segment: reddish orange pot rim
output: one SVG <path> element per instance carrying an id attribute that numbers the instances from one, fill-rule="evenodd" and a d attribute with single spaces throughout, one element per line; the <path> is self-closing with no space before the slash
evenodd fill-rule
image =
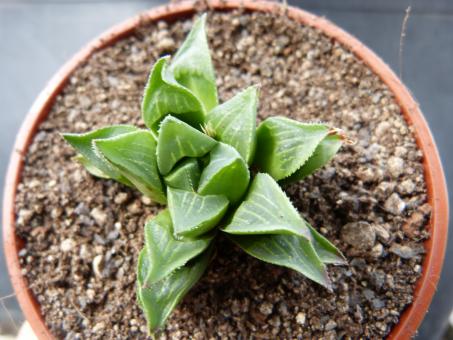
<path id="1" fill-rule="evenodd" d="M 213 9 L 224 10 L 243 8 L 250 11 L 284 13 L 293 20 L 318 29 L 350 50 L 384 81 L 394 95 L 408 124 L 413 126 L 417 144 L 424 154 L 425 179 L 428 190 L 428 198 L 432 208 L 432 214 L 429 225 L 431 236 L 424 244 L 426 251 L 421 278 L 417 282 L 413 302 L 403 313 L 398 324 L 391 331 L 388 339 L 408 339 L 415 334 L 430 304 L 440 277 L 447 242 L 448 222 L 448 199 L 446 183 L 439 155 L 433 137 L 417 103 L 399 79 L 383 61 L 353 36 L 339 28 L 326 19 L 314 15 L 300 9 L 272 2 L 244 0 L 208 0 L 208 6 Z M 14 209 L 17 186 L 20 180 L 24 157 L 36 131 L 41 122 L 45 120 L 56 96 L 61 92 L 72 73 L 94 53 L 133 33 L 136 27 L 145 22 L 150 22 L 162 19 L 170 21 L 193 14 L 195 10 L 195 2 L 187 1 L 174 4 L 170 4 L 151 9 L 112 28 L 94 40 L 67 62 L 51 80 L 35 101 L 19 131 L 11 157 L 5 184 L 3 207 L 3 226 L 5 254 L 10 277 L 18 300 L 26 318 L 39 339 L 54 339 L 45 324 L 37 301 L 29 289 L 26 279 L 22 276 L 18 253 L 24 243 L 15 235 L 15 216 Z"/>

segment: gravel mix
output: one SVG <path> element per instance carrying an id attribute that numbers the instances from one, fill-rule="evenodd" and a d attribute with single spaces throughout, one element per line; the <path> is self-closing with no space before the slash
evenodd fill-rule
<path id="1" fill-rule="evenodd" d="M 423 241 L 429 236 L 425 229 L 430 214 L 423 174 L 422 155 L 388 88 L 349 51 L 313 28 L 301 26 L 281 15 L 235 12 L 226 13 L 214 12 L 209 14 L 209 36 L 222 102 L 247 85 L 261 84 L 259 119 L 276 114 L 307 121 L 323 121 L 345 130 L 358 143 L 343 148 L 331 163 L 316 174 L 285 189 L 292 200 L 308 221 L 337 245 L 347 257 L 349 266 L 329 267 L 335 291 L 331 293 L 295 272 L 261 262 L 245 254 L 225 239 L 219 239 L 216 257 L 206 274 L 172 315 L 161 335 L 163 339 L 297 339 L 382 338 L 389 332 L 406 306 L 411 303 L 414 285 L 421 272 Z M 17 191 L 16 212 L 17 233 L 26 241 L 20 253 L 23 272 L 40 304 L 47 324 L 56 337 L 63 339 L 146 339 L 146 324 L 135 298 L 135 261 L 143 242 L 142 227 L 161 208 L 136 192 L 113 182 L 94 178 L 72 159 L 74 152 L 59 136 L 59 132 L 83 132 L 114 123 L 140 123 L 140 100 L 147 75 L 153 62 L 161 55 L 174 52 L 191 27 L 191 19 L 174 23 L 145 24 L 131 36 L 97 53 L 75 72 L 53 106 L 47 120 L 42 123 L 26 156 L 22 179 Z"/>

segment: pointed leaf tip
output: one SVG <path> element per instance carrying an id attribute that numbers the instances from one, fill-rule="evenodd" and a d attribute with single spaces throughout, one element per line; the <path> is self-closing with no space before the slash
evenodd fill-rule
<path id="1" fill-rule="evenodd" d="M 301 180 L 306 177 L 312 174 L 316 171 L 328 163 L 335 155 L 343 144 L 343 141 L 341 137 L 337 135 L 328 135 L 319 143 L 314 152 L 311 156 L 302 167 L 297 170 L 294 174 L 282 180 L 282 184 L 287 184 Z"/>
<path id="2" fill-rule="evenodd" d="M 229 238 L 241 248 L 250 255 L 269 263 L 289 268 L 297 271 L 313 281 L 323 286 L 330 291 L 332 291 L 332 286 L 331 281 L 328 275 L 326 267 L 319 258 L 311 243 L 303 237 L 292 235 L 229 235 Z"/>
<path id="3" fill-rule="evenodd" d="M 180 84 L 187 88 L 201 101 L 207 113 L 218 104 L 217 91 L 214 68 L 212 62 L 206 34 L 206 12 L 195 21 L 191 30 L 183 43 L 173 58 L 169 70 Z"/>
<path id="4" fill-rule="evenodd" d="M 171 72 L 167 70 L 168 57 L 161 57 L 155 64 L 152 69 L 145 89 L 141 107 L 143 119 L 147 127 L 156 133 L 160 122 L 166 115 L 171 114 L 193 126 L 198 126 L 204 123 L 205 110 L 202 104 L 196 96 L 188 89 L 177 82 Z"/>
<path id="5" fill-rule="evenodd" d="M 127 179 L 123 177 L 119 171 L 108 162 L 97 154 L 96 153 L 93 147 L 93 140 L 108 139 L 138 130 L 136 127 L 129 125 L 117 125 L 115 126 L 109 126 L 86 133 L 79 134 L 73 133 L 60 134 L 80 155 L 75 157 L 81 164 L 85 166 L 92 175 L 103 178 L 110 178 L 127 185 L 132 185 Z"/>
<path id="6" fill-rule="evenodd" d="M 327 135 L 329 130 L 327 126 L 323 124 L 307 124 L 283 117 L 271 117 L 262 122 L 257 129 L 257 152 L 255 158 L 255 163 L 262 171 L 270 174 L 274 179 L 279 180 L 286 178 L 293 174 L 304 165 L 314 152 L 318 145 Z"/>
<path id="7" fill-rule="evenodd" d="M 166 320 L 177 305 L 184 297 L 188 292 L 199 280 L 205 271 L 209 264 L 212 256 L 212 247 L 209 247 L 208 249 L 185 265 L 177 269 L 159 281 L 151 283 L 145 282 L 139 283 L 137 290 L 137 295 L 140 305 L 144 312 L 150 333 L 154 332 L 165 325 Z M 141 255 L 142 259 L 139 258 L 139 266 L 145 266 L 151 264 L 143 259 L 144 255 Z M 139 267 L 138 271 L 139 275 L 141 270 Z"/>
<path id="8" fill-rule="evenodd" d="M 242 203 L 234 214 L 231 223 L 222 231 L 232 234 L 242 235 L 265 234 L 289 234 L 301 236 L 308 240 L 312 239 L 311 233 L 308 224 L 303 220 L 286 195 L 274 179 L 267 174 L 259 173 L 255 177 L 251 185 L 245 201 Z"/>
<path id="9" fill-rule="evenodd" d="M 339 249 L 334 246 L 330 241 L 318 232 L 311 226 L 309 226 L 313 237 L 312 243 L 316 252 L 320 258 L 322 262 L 326 264 L 341 265 L 346 265 L 347 261 L 346 259 Z"/>
<path id="10" fill-rule="evenodd" d="M 231 145 L 237 150 L 248 164 L 251 163 L 254 155 L 256 143 L 256 122 L 258 99 L 258 86 L 252 86 L 232 97 L 226 102 L 214 108 L 207 116 L 207 125 L 209 130 L 213 132 L 217 139 L 224 143 Z"/>

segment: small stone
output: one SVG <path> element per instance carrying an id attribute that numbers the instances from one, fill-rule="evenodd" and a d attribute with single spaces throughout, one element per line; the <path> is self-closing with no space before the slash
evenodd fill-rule
<path id="1" fill-rule="evenodd" d="M 380 309 L 384 307 L 385 305 L 385 303 L 381 300 L 377 298 L 376 298 L 372 300 L 372 305 L 374 309 Z"/>
<path id="2" fill-rule="evenodd" d="M 380 243 L 378 243 L 372 248 L 370 253 L 372 257 L 378 258 L 382 256 L 383 254 L 383 245 Z"/>
<path id="3" fill-rule="evenodd" d="M 409 179 L 402 181 L 399 187 L 399 190 L 401 194 L 405 195 L 409 195 L 413 193 L 416 187 L 414 182 L 410 179 Z"/>
<path id="4" fill-rule="evenodd" d="M 174 48 L 175 46 L 175 42 L 172 38 L 168 37 L 166 37 L 159 41 L 156 46 L 157 48 L 163 50 L 168 51 Z"/>
<path id="5" fill-rule="evenodd" d="M 69 238 L 64 240 L 63 240 L 60 245 L 60 248 L 62 252 L 69 252 L 73 249 L 75 245 L 75 241 L 73 239 Z"/>
<path id="6" fill-rule="evenodd" d="M 330 331 L 336 328 L 337 327 L 337 323 L 333 320 L 329 320 L 326 324 L 325 327 L 325 331 Z"/>
<path id="7" fill-rule="evenodd" d="M 90 258 L 91 254 L 89 250 L 87 245 L 86 244 L 82 244 L 80 247 L 79 254 L 80 258 L 85 259 L 85 260 L 89 258 Z"/>
<path id="8" fill-rule="evenodd" d="M 21 209 L 18 214 L 18 215 L 17 223 L 20 225 L 24 225 L 29 223 L 34 214 L 35 213 L 31 210 L 25 209 Z"/>
<path id="9" fill-rule="evenodd" d="M 144 205 L 149 206 L 152 204 L 152 200 L 148 197 L 146 196 L 142 196 L 141 199 L 141 201 Z"/>
<path id="10" fill-rule="evenodd" d="M 418 211 L 415 211 L 407 220 L 405 224 L 404 224 L 402 228 L 404 233 L 410 238 L 415 238 L 420 235 L 420 228 L 422 228 L 424 224 L 425 220 L 425 215 Z"/>
<path id="11" fill-rule="evenodd" d="M 380 144 L 374 143 L 367 148 L 365 148 L 364 152 L 364 156 L 365 156 L 367 160 L 372 160 L 376 158 L 381 152 L 384 149 Z"/>
<path id="12" fill-rule="evenodd" d="M 373 104 L 377 104 L 380 100 L 382 96 L 382 94 L 380 93 L 376 93 L 371 97 Z"/>
<path id="13" fill-rule="evenodd" d="M 375 242 L 376 236 L 375 230 L 369 223 L 362 221 L 358 222 L 354 222 L 344 225 L 341 231 L 341 236 L 344 241 L 353 247 L 360 250 L 366 250 L 372 248 Z"/>
<path id="14" fill-rule="evenodd" d="M 357 174 L 358 178 L 364 182 L 372 182 L 376 180 L 378 176 L 377 175 L 375 169 L 374 169 L 370 167 L 367 167 L 364 169 L 359 170 Z"/>
<path id="15" fill-rule="evenodd" d="M 382 137 L 391 127 L 390 123 L 386 122 L 388 121 L 384 121 L 380 123 L 379 123 L 375 130 L 375 134 L 379 137 Z"/>
<path id="16" fill-rule="evenodd" d="M 273 310 L 273 305 L 270 303 L 265 302 L 259 306 L 259 311 L 264 315 L 268 315 L 272 314 Z"/>
<path id="17" fill-rule="evenodd" d="M 108 233 L 107 238 L 109 240 L 114 240 L 118 238 L 119 236 L 119 231 L 116 229 L 114 229 L 114 230 Z"/>
<path id="18" fill-rule="evenodd" d="M 94 219 L 99 226 L 104 226 L 107 220 L 107 214 L 102 210 L 96 207 L 97 208 L 92 209 L 90 213 L 90 214 Z"/>
<path id="19" fill-rule="evenodd" d="M 302 312 L 299 312 L 296 316 L 296 322 L 301 325 L 304 325 L 306 321 L 306 314 Z"/>
<path id="20" fill-rule="evenodd" d="M 92 105 L 92 101 L 89 96 L 84 95 L 81 95 L 77 98 L 79 99 L 79 103 L 83 109 L 87 109 Z"/>
<path id="21" fill-rule="evenodd" d="M 390 247 L 389 251 L 394 254 L 404 259 L 408 259 L 412 258 L 418 254 L 419 253 L 412 248 L 406 245 L 403 245 L 395 243 Z"/>
<path id="22" fill-rule="evenodd" d="M 95 299 L 96 293 L 94 289 L 87 289 L 86 292 L 87 298 L 91 301 L 93 301 Z"/>
<path id="23" fill-rule="evenodd" d="M 390 182 L 386 182 L 384 181 L 379 184 L 376 189 L 377 189 L 377 193 L 386 197 L 388 197 L 389 194 L 392 193 L 395 187 L 395 184 Z"/>
<path id="24" fill-rule="evenodd" d="M 97 278 L 102 278 L 102 269 L 103 259 L 103 255 L 96 255 L 92 262 L 92 268 L 94 273 Z"/>
<path id="25" fill-rule="evenodd" d="M 104 322 L 100 322 L 95 324 L 92 330 L 95 333 L 99 333 L 105 329 L 105 324 Z"/>
<path id="26" fill-rule="evenodd" d="M 354 317 L 357 322 L 362 323 L 364 319 L 362 308 L 358 305 L 356 305 L 356 309 L 354 313 Z"/>
<path id="27" fill-rule="evenodd" d="M 128 212 L 132 214 L 139 214 L 141 212 L 140 205 L 136 202 L 132 202 L 134 203 L 129 204 L 127 208 Z"/>
<path id="28" fill-rule="evenodd" d="M 406 206 L 406 204 L 400 197 L 397 193 L 393 193 L 386 201 L 384 204 L 384 209 L 389 212 L 395 215 L 399 215 L 405 210 Z"/>
<path id="29" fill-rule="evenodd" d="M 395 149 L 395 156 L 401 157 L 405 157 L 403 156 L 407 155 L 408 151 L 405 147 L 400 146 L 396 146 Z"/>
<path id="30" fill-rule="evenodd" d="M 386 276 L 384 272 L 380 270 L 378 270 L 370 273 L 371 279 L 372 284 L 377 288 L 380 289 L 384 285 Z"/>
<path id="31" fill-rule="evenodd" d="M 120 192 L 115 196 L 114 201 L 117 204 L 121 204 L 125 203 L 128 199 L 129 197 L 128 193 L 122 192 Z"/>
<path id="32" fill-rule="evenodd" d="M 390 239 L 390 234 L 387 228 L 382 225 L 374 225 L 374 230 L 375 228 L 376 235 L 381 242 L 387 243 Z"/>
<path id="33" fill-rule="evenodd" d="M 78 204 L 74 210 L 74 213 L 77 215 L 87 215 L 89 214 L 89 210 L 83 202 L 82 202 Z"/>
<path id="34" fill-rule="evenodd" d="M 375 297 L 375 293 L 371 290 L 369 289 L 365 289 L 363 292 L 363 294 L 366 300 L 370 301 Z"/>
<path id="35" fill-rule="evenodd" d="M 393 156 L 389 158 L 387 166 L 389 171 L 392 176 L 392 177 L 397 178 L 404 172 L 404 162 L 402 158 Z"/>
<path id="36" fill-rule="evenodd" d="M 279 313 L 283 316 L 285 316 L 289 315 L 289 312 L 287 304 L 284 302 L 280 303 L 280 304 L 278 308 Z"/>

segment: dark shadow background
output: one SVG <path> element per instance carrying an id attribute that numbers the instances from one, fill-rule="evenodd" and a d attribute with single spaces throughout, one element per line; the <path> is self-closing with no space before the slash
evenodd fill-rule
<path id="1" fill-rule="evenodd" d="M 8 160 L 19 127 L 33 101 L 46 83 L 59 67 L 86 43 L 111 26 L 143 10 L 165 2 L 161 0 L 8 0 L 0 0 L 0 179 L 4 178 Z M 442 157 L 446 176 L 452 193 L 453 175 L 453 159 L 450 152 L 453 148 L 452 134 L 453 122 L 453 1 L 441 0 L 289 0 L 291 4 L 326 17 L 354 35 L 371 48 L 399 74 L 399 45 L 402 22 L 406 8 L 411 4 L 412 12 L 408 22 L 403 57 L 403 80 L 419 102 L 422 110 L 430 125 Z M 444 271 L 430 310 L 419 332 L 418 339 L 437 340 L 441 337 L 453 305 L 453 290 L 449 287 L 453 279 L 453 235 L 450 235 Z M 0 297 L 12 294 L 1 249 L 0 254 Z M 14 326 L 5 310 L 0 307 L 0 333 L 14 330 Z M 16 322 L 20 324 L 22 316 L 14 299 L 5 299 L 5 304 Z"/>

